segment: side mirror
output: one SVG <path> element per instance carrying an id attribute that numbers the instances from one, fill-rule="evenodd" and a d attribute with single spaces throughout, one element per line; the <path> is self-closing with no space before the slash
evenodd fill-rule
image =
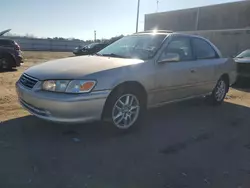
<path id="1" fill-rule="evenodd" d="M 160 64 L 171 62 L 179 62 L 180 60 L 180 55 L 176 53 L 167 53 L 162 60 L 158 61 L 159 65 Z"/>

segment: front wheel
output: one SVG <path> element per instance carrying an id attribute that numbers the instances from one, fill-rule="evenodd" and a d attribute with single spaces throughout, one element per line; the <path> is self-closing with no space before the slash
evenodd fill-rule
<path id="1" fill-rule="evenodd" d="M 112 97 L 109 102 L 107 110 L 107 114 L 109 118 L 108 118 L 114 126 L 120 130 L 127 130 L 133 127 L 141 121 L 142 116 L 142 112 L 143 112 L 145 108 L 143 104 L 144 103 L 139 96 L 140 96 L 137 92 L 131 91 L 127 91 L 122 92 L 118 92 L 114 95 Z"/>
<path id="2" fill-rule="evenodd" d="M 126 129 L 130 128 L 133 124 L 135 124 L 139 116 L 140 112 L 140 104 L 138 99 L 135 95 L 131 94 L 124 94 L 118 98 L 113 106 L 112 111 L 112 121 L 117 128 L 122 129 Z"/>
<path id="3" fill-rule="evenodd" d="M 217 83 L 212 93 L 209 97 L 209 100 L 212 104 L 217 105 L 222 103 L 223 102 L 227 92 L 228 92 L 229 86 L 228 81 L 227 83 L 226 79 L 221 78 Z"/>

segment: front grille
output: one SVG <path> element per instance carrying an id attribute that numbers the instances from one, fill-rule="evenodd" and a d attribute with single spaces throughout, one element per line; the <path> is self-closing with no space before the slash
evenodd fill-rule
<path id="1" fill-rule="evenodd" d="M 250 64 L 246 63 L 238 63 L 237 67 L 237 71 L 240 73 L 250 73 Z"/>
<path id="2" fill-rule="evenodd" d="M 38 80 L 34 78 L 27 75 L 28 74 L 23 74 L 20 79 L 21 80 L 19 80 L 22 85 L 30 89 L 32 89 L 38 81 Z"/>

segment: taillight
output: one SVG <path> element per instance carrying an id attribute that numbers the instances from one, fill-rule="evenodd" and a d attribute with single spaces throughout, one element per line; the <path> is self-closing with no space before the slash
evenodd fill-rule
<path id="1" fill-rule="evenodd" d="M 15 42 L 14 44 L 15 50 L 20 50 L 20 46 Z"/>

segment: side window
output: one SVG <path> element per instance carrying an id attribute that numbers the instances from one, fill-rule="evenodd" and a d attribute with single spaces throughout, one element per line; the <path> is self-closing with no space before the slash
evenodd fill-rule
<path id="1" fill-rule="evenodd" d="M 197 59 L 208 59 L 217 58 L 218 56 L 214 49 L 213 48 L 209 43 L 202 39 L 196 38 L 195 37 L 192 41 L 192 44 L 194 49 L 195 55 Z"/>
<path id="2" fill-rule="evenodd" d="M 6 40 L 0 40 L 0 45 L 3 46 L 11 46 L 12 45 L 12 41 Z"/>
<path id="3" fill-rule="evenodd" d="M 161 55 L 160 59 L 159 59 L 160 61 L 166 59 L 174 57 L 179 57 L 177 58 L 181 60 L 179 61 L 186 61 L 193 60 L 193 56 L 192 51 L 190 40 L 188 37 L 174 37 L 167 46 L 166 48 Z"/>

